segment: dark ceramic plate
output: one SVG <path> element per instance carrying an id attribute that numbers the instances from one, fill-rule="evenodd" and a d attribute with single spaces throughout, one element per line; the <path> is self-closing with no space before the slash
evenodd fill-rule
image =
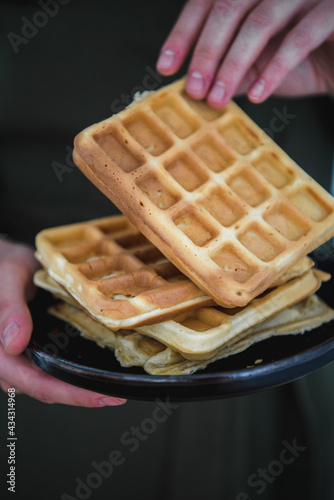
<path id="1" fill-rule="evenodd" d="M 100 348 L 93 342 L 80 337 L 79 332 L 63 322 L 47 314 L 46 309 L 54 299 L 46 292 L 40 290 L 31 305 L 31 309 L 35 326 L 31 342 L 26 353 L 37 365 L 50 374 L 71 384 L 104 394 L 134 399 L 149 400 L 168 397 L 172 400 L 186 401 L 221 398 L 245 394 L 291 382 L 312 372 L 334 360 L 334 321 L 301 335 L 274 337 L 258 343 L 241 353 L 213 363 L 204 370 L 189 376 L 156 376 L 148 375 L 140 368 L 122 368 L 110 350 Z M 333 284 L 329 282 L 323 285 L 319 294 L 334 308 Z M 262 359 L 261 364 L 253 365 L 257 359 Z"/>

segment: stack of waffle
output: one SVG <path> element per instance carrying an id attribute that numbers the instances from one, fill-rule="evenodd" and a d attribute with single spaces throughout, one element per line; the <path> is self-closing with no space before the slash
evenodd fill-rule
<path id="1" fill-rule="evenodd" d="M 75 139 L 74 160 L 83 173 L 125 214 L 77 224 L 44 230 L 36 238 L 37 256 L 44 269 L 36 274 L 35 282 L 63 300 L 49 311 L 77 326 L 84 336 L 112 349 L 122 366 L 141 366 L 150 374 L 190 374 L 212 362 L 245 349 L 250 345 L 269 336 L 304 332 L 334 318 L 334 312 L 314 294 L 331 276 L 313 268 L 313 262 L 306 255 L 334 235 L 334 199 L 296 164 L 232 101 L 222 110 L 214 110 L 205 103 L 189 99 L 184 89 L 185 81 L 181 80 L 137 100 L 122 112 L 81 132 Z"/>

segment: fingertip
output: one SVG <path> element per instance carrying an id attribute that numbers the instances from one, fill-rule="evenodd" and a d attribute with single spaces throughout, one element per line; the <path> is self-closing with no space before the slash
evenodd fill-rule
<path id="1" fill-rule="evenodd" d="M 204 77 L 200 71 L 195 70 L 189 72 L 187 79 L 186 86 L 186 90 L 190 97 L 196 100 L 200 100 L 204 98 L 207 92 L 208 85 L 206 82 Z"/>
<path id="2" fill-rule="evenodd" d="M 171 49 L 163 49 L 160 54 L 157 62 L 156 67 L 159 72 L 160 73 L 167 76 L 174 74 L 177 70 L 178 69 L 177 58 L 175 51 Z"/>
<path id="3" fill-rule="evenodd" d="M 98 406 L 120 406 L 126 403 L 127 401 L 126 399 L 115 397 L 110 397 L 104 396 L 98 400 Z"/>
<path id="4" fill-rule="evenodd" d="M 225 102 L 218 102 L 214 101 L 209 98 L 208 97 L 207 101 L 210 107 L 214 109 L 220 110 L 225 107 Z"/>
<path id="5" fill-rule="evenodd" d="M 262 78 L 259 78 L 253 85 L 248 92 L 248 97 L 251 102 L 255 103 L 259 103 L 265 100 L 266 81 Z"/>
<path id="6" fill-rule="evenodd" d="M 89 390 L 78 388 L 68 387 L 67 385 L 61 388 L 61 393 L 58 397 L 58 402 L 61 402 L 63 404 L 67 404 L 89 408 L 100 408 L 108 406 L 120 406 L 124 405 L 127 401 L 127 399 L 122 398 L 114 396 L 109 396 L 93 392 Z"/>
<path id="7" fill-rule="evenodd" d="M 260 104 L 264 102 L 267 98 L 268 97 L 255 98 L 253 97 L 249 94 L 247 94 L 247 96 L 250 102 L 252 102 L 254 104 Z"/>
<path id="8" fill-rule="evenodd" d="M 222 81 L 216 81 L 211 90 L 208 96 L 208 102 L 211 107 L 215 109 L 219 109 L 223 108 L 226 104 L 228 100 L 227 97 L 226 86 L 224 82 Z"/>
<path id="9" fill-rule="evenodd" d="M 28 309 L 25 314 L 15 315 L 8 318 L 7 322 L 2 331 L 1 339 L 4 347 L 7 354 L 14 355 L 18 355 L 22 353 L 26 348 L 30 340 L 32 329 L 32 320 Z"/>

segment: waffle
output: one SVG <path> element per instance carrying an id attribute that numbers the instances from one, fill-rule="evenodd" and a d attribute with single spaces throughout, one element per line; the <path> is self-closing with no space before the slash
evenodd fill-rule
<path id="1" fill-rule="evenodd" d="M 128 328 L 152 322 L 158 322 L 200 305 L 213 304 L 213 300 L 202 291 L 177 269 L 123 216 L 115 216 L 43 230 L 36 237 L 37 258 L 48 272 L 86 312 L 111 329 Z"/>
<path id="2" fill-rule="evenodd" d="M 86 222 L 53 228 L 42 231 L 36 236 L 37 257 L 48 272 L 73 298 L 91 316 L 112 329 L 129 328 L 154 322 L 155 323 L 177 316 L 180 312 L 215 303 L 211 299 L 178 270 L 123 216 L 113 216 Z M 304 258 L 292 268 L 280 279 L 280 283 L 305 273 L 314 264 L 310 258 Z M 47 281 L 43 279 L 47 289 Z"/>
<path id="3" fill-rule="evenodd" d="M 86 129 L 75 138 L 74 161 L 83 172 L 138 228 L 171 262 L 219 304 L 224 307 L 244 306 L 274 283 L 282 274 L 303 257 L 334 235 L 334 199 L 274 143 L 235 103 L 231 102 L 222 110 L 213 109 L 203 102 L 191 100 L 185 91 L 185 80 L 182 79 L 135 102 L 123 111 Z"/>
<path id="4" fill-rule="evenodd" d="M 148 373 L 154 375 L 188 375 L 206 367 L 210 363 L 238 353 L 243 351 L 255 343 L 273 336 L 302 333 L 334 319 L 334 311 L 314 294 L 295 305 L 285 310 L 258 326 L 248 331 L 247 335 L 234 339 L 217 352 L 214 357 L 209 360 L 187 360 L 182 355 L 161 343 L 151 338 L 132 330 L 113 332 L 89 317 L 82 311 L 65 303 L 58 304 L 49 308 L 50 314 L 70 323 L 80 330 L 82 337 L 95 341 L 101 347 L 107 347 L 115 352 L 115 356 L 123 367 L 141 366 Z"/>
<path id="5" fill-rule="evenodd" d="M 180 353 L 184 357 L 191 360 L 212 358 L 222 347 L 245 332 L 301 300 L 314 293 L 320 288 L 322 281 L 326 281 L 331 277 L 326 273 L 316 270 L 310 270 L 302 276 L 265 292 L 251 301 L 247 306 L 240 308 L 203 307 L 185 314 L 180 317 L 159 324 L 142 326 L 137 328 L 138 331 L 156 339 Z"/>
<path id="6" fill-rule="evenodd" d="M 334 310 L 325 304 L 317 295 L 313 294 L 300 302 L 279 313 L 272 319 L 267 320 L 251 330 L 244 336 L 241 335 L 227 344 L 212 357 L 208 360 L 188 360 L 184 358 L 178 353 L 169 348 L 158 352 L 148 358 L 143 367 L 149 373 L 155 375 L 189 375 L 200 369 L 204 369 L 208 364 L 241 352 L 245 350 L 254 344 L 274 336 L 284 335 L 299 334 L 313 329 L 323 324 L 334 320 Z M 121 356 L 126 359 L 126 350 L 124 346 L 122 350 L 118 344 L 117 357 Z M 122 339 L 122 345 L 128 347 L 131 337 Z M 258 364 L 262 360 L 254 360 L 254 365 Z M 134 349 L 128 348 L 130 352 Z"/>
<path id="7" fill-rule="evenodd" d="M 330 278 L 329 274 L 316 270 L 309 270 L 302 276 L 291 280 L 281 285 L 266 291 L 264 294 L 252 300 L 250 304 L 243 308 L 233 309 L 224 309 L 218 306 L 210 307 L 201 307 L 193 311 L 189 311 L 174 319 L 156 324 L 136 327 L 137 331 L 160 342 L 181 354 L 185 358 L 193 360 L 211 359 L 222 347 L 241 335 L 245 334 L 248 330 L 265 321 L 274 315 L 302 300 L 318 290 L 322 282 Z M 53 291 L 67 300 L 65 292 L 49 279 L 48 285 L 43 288 L 53 287 Z M 35 282 L 41 284 L 43 277 L 39 273 Z"/>

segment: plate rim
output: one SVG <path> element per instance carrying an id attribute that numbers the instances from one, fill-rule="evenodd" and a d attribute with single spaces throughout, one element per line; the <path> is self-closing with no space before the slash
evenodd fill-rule
<path id="1" fill-rule="evenodd" d="M 137 385 L 142 385 L 148 382 L 155 386 L 166 385 L 177 386 L 186 384 L 191 385 L 205 385 L 205 383 L 216 383 L 224 381 L 233 381 L 237 379 L 254 379 L 260 376 L 278 374 L 288 369 L 298 368 L 300 366 L 325 357 L 329 357 L 332 350 L 334 351 L 334 337 L 306 349 L 299 353 L 286 356 L 282 359 L 239 369 L 224 371 L 205 373 L 197 373 L 182 375 L 160 375 L 123 373 L 92 367 L 75 362 L 62 357 L 53 355 L 44 351 L 41 346 L 37 346 L 37 342 L 33 341 L 28 345 L 27 350 L 32 356 L 56 368 L 61 368 L 66 372 L 70 374 L 75 372 L 76 375 L 93 376 L 95 380 L 102 378 L 107 379 L 111 382 L 114 380 L 121 384 L 133 383 Z M 325 361 L 319 367 L 326 365 Z"/>

